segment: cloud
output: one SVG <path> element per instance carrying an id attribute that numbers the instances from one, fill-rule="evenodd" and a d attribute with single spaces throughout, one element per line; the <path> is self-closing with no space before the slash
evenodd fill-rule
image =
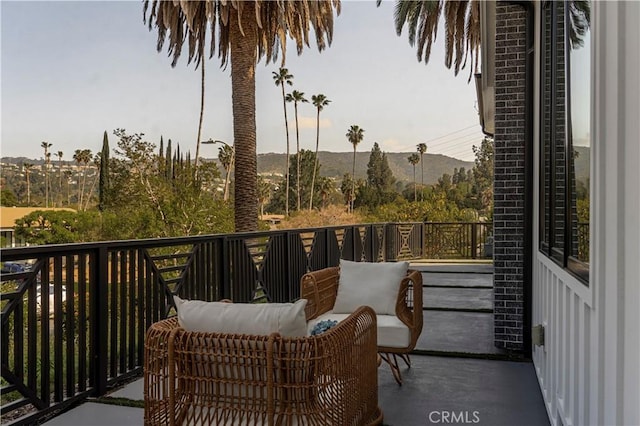
<path id="1" fill-rule="evenodd" d="M 310 129 L 308 128 L 315 129 L 316 127 L 316 117 L 312 117 L 298 116 L 298 122 L 300 129 Z M 328 128 L 332 127 L 332 122 L 328 119 L 321 118 L 319 124 L 319 128 Z M 294 117 L 288 121 L 290 121 L 289 125 L 291 129 L 295 129 L 295 117 Z"/>

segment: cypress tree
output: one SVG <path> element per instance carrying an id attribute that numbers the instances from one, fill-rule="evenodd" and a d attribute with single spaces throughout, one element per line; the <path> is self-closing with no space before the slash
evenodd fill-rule
<path id="1" fill-rule="evenodd" d="M 395 180 L 392 172 L 389 166 L 386 154 L 381 151 L 377 142 L 375 142 L 370 155 L 369 162 L 367 166 L 367 185 L 381 192 L 391 191 Z"/>
<path id="2" fill-rule="evenodd" d="M 171 139 L 169 139 L 167 145 L 165 159 L 165 163 L 166 167 L 165 172 L 165 177 L 167 181 L 171 180 L 172 176 L 172 160 L 171 162 L 172 157 L 171 144 L 172 144 Z"/>
<path id="3" fill-rule="evenodd" d="M 191 162 L 190 151 L 187 151 L 186 158 L 185 174 L 188 178 L 190 176 L 191 172 Z"/>
<path id="4" fill-rule="evenodd" d="M 107 132 L 105 131 L 103 135 L 103 143 L 100 158 L 99 192 L 99 210 L 103 212 L 108 204 L 108 199 L 110 187 L 109 170 L 109 145 Z"/>
<path id="5" fill-rule="evenodd" d="M 179 165 L 179 160 L 177 152 L 174 152 L 173 157 L 173 161 L 171 179 L 172 181 L 175 180 L 178 171 Z"/>

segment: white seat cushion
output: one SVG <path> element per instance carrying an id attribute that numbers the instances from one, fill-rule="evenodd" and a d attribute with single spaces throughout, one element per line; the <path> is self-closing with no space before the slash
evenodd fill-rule
<path id="1" fill-rule="evenodd" d="M 256 304 L 213 302 L 207 302 L 195 300 L 182 300 L 178 296 L 174 296 L 180 326 L 189 331 L 227 333 L 257 335 L 268 335 L 275 332 L 279 333 L 284 337 L 303 337 L 307 335 L 305 310 L 307 299 L 301 299 L 294 303 L 276 303 Z"/>
<path id="2" fill-rule="evenodd" d="M 398 317 L 394 315 L 377 315 L 377 346 L 391 347 L 396 348 L 403 348 L 408 347 L 410 340 L 410 332 L 408 327 L 400 321 Z M 314 326 L 319 322 L 325 320 L 332 320 L 340 322 L 347 318 L 349 314 L 336 313 L 330 311 L 312 320 L 307 323 L 307 331 L 309 335 Z"/>
<path id="3" fill-rule="evenodd" d="M 376 263 L 347 261 L 342 259 L 340 263 L 340 272 L 336 299 L 333 309 L 334 313 L 352 313 L 359 307 L 364 305 L 369 306 L 379 315 L 394 315 L 401 281 L 406 276 L 409 266 L 408 262 L 388 262 Z"/>

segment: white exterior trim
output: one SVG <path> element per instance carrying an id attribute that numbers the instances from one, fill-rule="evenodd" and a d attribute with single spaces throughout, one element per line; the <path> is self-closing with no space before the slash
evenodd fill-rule
<path id="1" fill-rule="evenodd" d="M 534 209 L 534 227 L 532 324 L 546 325 L 545 346 L 533 348 L 534 364 L 551 422 L 555 425 L 640 425 L 640 29 L 640 1 L 616 2 L 593 1 L 592 6 L 592 106 L 591 193 L 590 284 L 586 286 L 538 251 L 538 208 Z M 540 4 L 536 2 L 536 57 L 534 89 L 534 156 L 538 164 L 540 144 L 539 124 L 540 52 Z M 539 191 L 539 166 L 535 164 L 534 195 Z M 538 205 L 537 195 L 533 201 Z"/>

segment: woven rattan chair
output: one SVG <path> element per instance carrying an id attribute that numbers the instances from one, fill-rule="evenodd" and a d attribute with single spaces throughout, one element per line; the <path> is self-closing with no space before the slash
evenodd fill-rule
<path id="1" fill-rule="evenodd" d="M 352 425 L 381 424 L 383 412 L 378 408 L 376 338 L 376 315 L 369 307 L 362 307 L 336 326 L 317 336 L 294 338 L 283 338 L 277 333 L 266 336 L 189 332 L 180 327 L 175 317 L 155 323 L 149 329 L 146 336 L 144 373 L 145 425 Z"/>
<path id="2" fill-rule="evenodd" d="M 389 366 L 398 384 L 402 384 L 402 377 L 398 362 L 398 356 L 410 367 L 409 353 L 414 349 L 423 327 L 422 296 L 422 277 L 420 272 L 413 270 L 409 270 L 406 276 L 401 281 L 396 303 L 396 319 L 388 315 L 378 315 L 377 325 L 378 329 L 378 351 L 381 357 Z M 341 315 L 332 313 L 338 289 L 340 267 L 332 267 L 305 274 L 301 280 L 301 298 L 307 299 L 307 320 L 341 319 Z M 397 335 L 396 331 L 385 328 L 390 323 L 396 326 L 394 322 L 408 329 L 407 338 L 399 345 L 394 337 L 393 342 L 389 344 L 389 336 Z M 362 291 L 367 291 L 366 283 L 363 283 Z"/>

